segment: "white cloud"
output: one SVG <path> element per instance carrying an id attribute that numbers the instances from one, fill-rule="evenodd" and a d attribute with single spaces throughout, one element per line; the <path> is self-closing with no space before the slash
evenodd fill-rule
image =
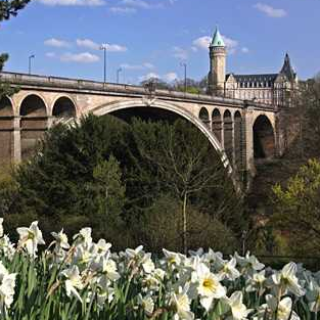
<path id="1" fill-rule="evenodd" d="M 175 46 L 177 47 L 173 47 L 173 56 L 178 59 L 183 60 L 187 60 L 189 55 L 187 50 L 184 49 L 180 47 Z"/>
<path id="2" fill-rule="evenodd" d="M 157 73 L 151 72 L 143 76 L 139 77 L 139 81 L 142 82 L 140 81 L 145 81 L 156 78 L 156 79 L 160 79 L 160 77 Z"/>
<path id="3" fill-rule="evenodd" d="M 70 53 L 66 53 L 60 57 L 60 60 L 64 62 L 69 62 L 88 63 L 94 63 L 99 61 L 101 59 L 96 55 L 92 54 L 88 52 L 84 52 L 82 53 L 74 54 Z"/>
<path id="4" fill-rule="evenodd" d="M 248 53 L 251 51 L 246 47 L 242 47 L 241 51 L 243 52 L 241 53 Z"/>
<path id="5" fill-rule="evenodd" d="M 100 46 L 100 45 L 89 39 L 77 39 L 76 42 L 77 46 L 82 47 L 93 50 L 99 50 Z"/>
<path id="6" fill-rule="evenodd" d="M 128 50 L 127 47 L 116 44 L 102 44 L 103 48 L 104 46 L 108 52 L 126 52 Z"/>
<path id="7" fill-rule="evenodd" d="M 212 38 L 208 36 L 203 36 L 193 41 L 193 47 L 196 48 L 208 50 L 209 46 L 211 42 Z"/>
<path id="8" fill-rule="evenodd" d="M 112 7 L 109 9 L 112 13 L 117 14 L 134 14 L 138 11 L 134 8 L 126 7 Z"/>
<path id="9" fill-rule="evenodd" d="M 57 39 L 55 38 L 50 38 L 52 39 L 48 39 L 44 41 L 44 43 L 46 46 L 50 46 L 60 48 L 70 47 L 70 43 L 66 41 Z"/>
<path id="10" fill-rule="evenodd" d="M 239 43 L 238 42 L 238 41 L 232 39 L 222 35 L 222 37 L 228 50 L 229 55 L 230 54 L 232 54 L 236 53 L 237 48 Z"/>
<path id="11" fill-rule="evenodd" d="M 55 58 L 56 56 L 57 55 L 53 52 L 47 52 L 45 55 L 46 57 L 51 58 Z"/>
<path id="12" fill-rule="evenodd" d="M 86 48 L 92 50 L 98 50 L 102 47 L 105 47 L 107 52 L 123 52 L 127 51 L 127 47 L 116 44 L 101 44 L 101 45 L 89 39 L 77 39 L 76 42 L 77 46 Z"/>
<path id="13" fill-rule="evenodd" d="M 254 8 L 262 12 L 268 16 L 268 17 L 277 18 L 282 18 L 286 16 L 287 16 L 287 12 L 283 9 L 278 9 L 263 3 L 258 3 L 254 5 Z"/>
<path id="14" fill-rule="evenodd" d="M 164 80 L 168 82 L 172 82 L 178 79 L 178 75 L 174 72 L 170 72 L 166 74 L 165 74 L 163 78 Z"/>
<path id="15" fill-rule="evenodd" d="M 212 40 L 213 39 L 209 36 L 205 36 L 198 38 L 193 41 L 192 51 L 197 51 L 196 49 L 208 50 L 210 44 Z M 229 54 L 234 54 L 236 51 L 239 44 L 238 41 L 232 39 L 222 35 L 222 37 L 226 45 Z"/>
<path id="16" fill-rule="evenodd" d="M 102 0 L 36 0 L 39 2 L 45 5 L 52 6 L 100 6 L 105 4 L 106 3 Z"/>
<path id="17" fill-rule="evenodd" d="M 122 0 L 120 3 L 120 4 L 125 6 L 126 7 L 132 7 L 142 9 L 151 9 L 162 8 L 164 4 L 160 3 L 151 3 L 151 0 L 150 2 L 142 0 Z"/>

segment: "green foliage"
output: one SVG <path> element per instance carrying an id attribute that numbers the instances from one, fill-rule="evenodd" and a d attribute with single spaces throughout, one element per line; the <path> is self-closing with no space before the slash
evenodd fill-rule
<path id="1" fill-rule="evenodd" d="M 298 173 L 288 181 L 286 188 L 277 185 L 273 188 L 274 196 L 275 212 L 271 222 L 283 232 L 290 231 L 291 235 L 290 238 L 293 244 L 298 246 L 292 250 L 301 249 L 305 252 L 309 249 L 309 253 L 314 252 L 318 252 L 320 248 L 320 188 L 320 163 L 317 159 L 309 160 L 307 165 L 301 167 Z M 299 244 L 304 243 L 303 247 Z"/>
<path id="2" fill-rule="evenodd" d="M 174 251 L 180 250 L 183 236 L 182 228 L 183 224 L 181 217 L 181 207 L 180 203 L 169 195 L 163 195 L 157 199 L 149 209 L 145 213 L 145 217 L 140 241 L 145 244 L 147 249 L 155 253 L 160 253 L 163 248 Z M 237 249 L 235 237 L 232 231 L 218 220 L 208 214 L 198 211 L 194 207 L 190 207 L 188 211 L 188 225 L 187 232 L 189 245 L 189 249 L 196 250 L 200 247 L 207 248 L 211 247 L 215 250 L 220 250 L 223 252 L 230 252 L 234 249 Z"/>
<path id="3" fill-rule="evenodd" d="M 84 223 L 75 223 L 79 226 L 91 220 L 90 226 L 97 220 L 101 222 L 99 230 L 105 228 L 106 218 L 112 216 L 119 216 L 122 212 L 124 193 L 119 165 L 115 158 L 110 155 L 114 154 L 121 158 L 124 148 L 121 144 L 121 138 L 125 131 L 125 125 L 113 117 L 101 118 L 89 116 L 72 127 L 61 125 L 54 127 L 47 135 L 41 146 L 40 151 L 33 159 L 20 167 L 17 174 L 17 182 L 21 186 L 17 206 L 16 213 L 32 213 L 43 219 L 51 217 L 56 223 L 57 230 L 66 219 L 72 221 L 78 217 L 78 221 Z M 106 190 L 111 197 L 106 197 Z M 96 219 L 97 214 L 101 219 Z M 67 227 L 72 224 L 67 223 Z"/>
<path id="4" fill-rule="evenodd" d="M 148 231 L 154 224 L 148 219 L 153 215 L 159 223 L 163 220 L 164 226 L 169 226 L 164 221 L 172 210 L 176 222 L 175 233 L 180 228 L 177 238 L 181 248 L 181 236 L 189 237 L 189 248 L 197 246 L 220 246 L 221 242 L 213 234 L 217 232 L 228 234 L 225 244 L 233 242 L 244 223 L 241 204 L 234 190 L 231 180 L 227 175 L 216 152 L 203 134 L 196 128 L 185 121 L 179 120 L 171 124 L 167 122 L 145 122 L 135 118 L 130 125 L 112 116 L 98 117 L 89 115 L 76 124 L 69 126 L 60 124 L 51 129 L 40 144 L 38 153 L 27 162 L 20 165 L 14 176 L 17 196 L 13 207 L 9 209 L 10 233 L 20 224 L 26 224 L 33 220 L 38 220 L 43 227 L 44 237 L 48 238 L 53 225 L 56 231 L 63 226 L 69 235 L 84 226 L 94 227 L 96 238 L 105 238 L 120 249 L 126 246 L 134 246 L 142 242 L 148 247 L 158 248 L 156 236 L 150 237 Z M 168 197 L 167 207 L 164 206 L 164 194 Z M 170 235 L 172 231 L 168 230 L 168 238 L 175 242 Z M 161 215 L 161 206 L 167 211 Z M 202 229 L 201 225 L 209 226 Z M 198 216 L 199 223 L 195 223 Z"/>
<path id="5" fill-rule="evenodd" d="M 15 203 L 18 193 L 18 185 L 14 178 L 13 173 L 14 169 L 7 166 L 2 166 L 1 170 L 0 171 L 0 214 L 1 216 L 5 216 L 10 212 L 11 212 Z"/>

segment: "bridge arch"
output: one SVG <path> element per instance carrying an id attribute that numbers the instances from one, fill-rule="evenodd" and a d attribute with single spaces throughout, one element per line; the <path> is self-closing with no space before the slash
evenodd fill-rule
<path id="1" fill-rule="evenodd" d="M 20 113 L 21 120 L 20 124 L 21 130 L 21 157 L 23 160 L 29 158 L 35 151 L 35 146 L 38 140 L 42 138 L 47 128 L 48 115 L 48 111 L 47 106 L 44 99 L 40 96 L 36 94 L 28 94 L 22 101 L 20 105 Z"/>
<path id="2" fill-rule="evenodd" d="M 242 168 L 243 166 L 243 148 L 242 146 L 244 138 L 243 133 L 243 120 L 240 111 L 236 111 L 234 114 L 234 147 L 235 165 L 237 169 Z"/>
<path id="3" fill-rule="evenodd" d="M 210 124 L 209 113 L 207 109 L 208 108 L 202 107 L 199 112 L 199 117 L 203 123 L 207 126 L 211 125 Z"/>
<path id="4" fill-rule="evenodd" d="M 232 115 L 231 113 L 228 109 L 224 111 L 223 118 L 224 139 L 224 148 L 229 160 L 231 160 L 233 156 L 233 126 Z"/>
<path id="5" fill-rule="evenodd" d="M 222 119 L 221 114 L 218 108 L 215 108 L 212 113 L 212 131 L 219 141 L 221 144 L 222 138 Z"/>
<path id="6" fill-rule="evenodd" d="M 176 114 L 180 116 L 190 122 L 194 125 L 206 136 L 213 147 L 218 153 L 220 157 L 222 163 L 231 175 L 232 171 L 232 168 L 227 156 L 217 138 L 200 119 L 195 116 L 190 112 L 177 106 L 174 104 L 170 104 L 166 102 L 161 101 L 157 101 L 147 102 L 143 100 L 130 100 L 118 102 L 109 103 L 109 104 L 102 105 L 89 111 L 98 116 L 102 116 L 113 112 L 131 108 L 139 108 L 143 107 L 148 108 L 156 108 L 165 110 Z"/>
<path id="7" fill-rule="evenodd" d="M 13 104 L 10 98 L 5 96 L 0 101 L 0 146 L 1 144 L 0 153 L 0 160 L 4 162 L 10 162 L 13 158 L 13 147 L 14 142 L 13 140 L 14 118 L 14 113 Z"/>
<path id="8" fill-rule="evenodd" d="M 275 131 L 271 121 L 267 115 L 261 113 L 255 120 L 253 127 L 253 136 L 254 158 L 257 159 L 270 159 L 274 158 L 275 154 Z"/>
<path id="9" fill-rule="evenodd" d="M 62 96 L 59 96 L 53 101 L 51 109 L 51 113 L 50 115 L 58 119 L 62 119 L 66 121 L 72 118 L 73 118 L 77 117 L 77 108 L 75 103 L 71 97 L 64 95 L 60 95 Z"/>

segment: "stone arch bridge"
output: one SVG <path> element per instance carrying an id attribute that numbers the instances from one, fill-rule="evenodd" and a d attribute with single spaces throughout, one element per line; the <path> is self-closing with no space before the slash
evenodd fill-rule
<path id="1" fill-rule="evenodd" d="M 44 132 L 58 121 L 69 121 L 90 113 L 101 116 L 107 114 L 111 114 L 120 110 L 129 110 L 133 113 L 136 108 L 147 110 L 155 109 L 172 113 L 186 119 L 195 125 L 209 140 L 213 146 L 220 154 L 224 165 L 235 172 L 240 172 L 242 177 L 255 175 L 255 163 L 260 159 L 269 159 L 281 154 L 281 141 L 278 126 L 278 110 L 273 106 L 247 101 L 203 95 L 198 95 L 162 90 L 154 90 L 138 86 L 105 83 L 64 78 L 40 76 L 4 72 L 0 74 L 1 81 L 9 82 L 12 87 L 19 87 L 19 92 L 10 97 L 4 97 L 0 102 L 0 161 L 11 162 L 18 162 L 28 158 L 31 154 L 37 140 L 41 138 Z"/>

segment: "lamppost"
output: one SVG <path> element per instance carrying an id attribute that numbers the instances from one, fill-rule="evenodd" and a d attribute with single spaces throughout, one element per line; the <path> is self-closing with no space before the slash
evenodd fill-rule
<path id="1" fill-rule="evenodd" d="M 120 73 L 122 72 L 122 68 L 121 67 L 117 69 L 117 82 L 119 85 L 120 79 Z"/>
<path id="2" fill-rule="evenodd" d="M 187 89 L 187 64 L 185 62 L 181 62 L 180 64 L 183 68 L 184 66 L 184 91 L 186 95 Z"/>
<path id="3" fill-rule="evenodd" d="M 28 70 L 29 76 L 31 73 L 31 62 L 33 58 L 34 60 L 35 56 L 34 54 L 33 54 L 29 56 L 29 61 Z"/>
<path id="4" fill-rule="evenodd" d="M 104 52 L 104 76 L 103 80 L 104 78 L 103 82 L 106 83 L 106 53 L 107 49 L 106 45 L 101 45 L 100 50 L 103 50 Z"/>

